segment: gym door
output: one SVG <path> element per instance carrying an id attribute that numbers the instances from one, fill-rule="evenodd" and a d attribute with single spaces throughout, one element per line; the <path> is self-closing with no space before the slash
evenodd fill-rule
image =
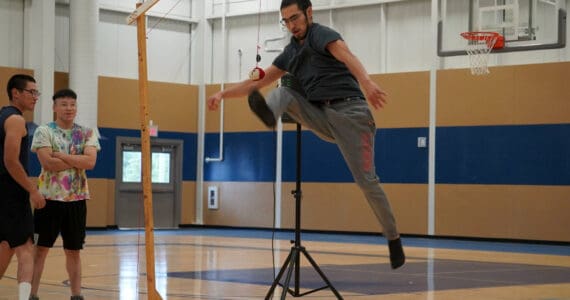
<path id="1" fill-rule="evenodd" d="M 180 221 L 180 197 L 182 154 L 182 140 L 151 139 L 151 171 L 154 228 L 177 228 Z M 121 229 L 144 228 L 144 206 L 142 180 L 142 159 L 140 138 L 118 137 L 117 142 L 115 209 L 116 224 Z"/>

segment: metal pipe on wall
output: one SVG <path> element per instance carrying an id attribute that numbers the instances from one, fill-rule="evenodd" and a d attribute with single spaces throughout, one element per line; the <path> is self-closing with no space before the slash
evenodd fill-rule
<path id="1" fill-rule="evenodd" d="M 222 38 L 222 67 L 222 71 L 221 90 L 223 90 L 225 86 L 227 67 L 227 59 L 226 55 L 227 51 L 226 46 L 227 48 L 226 24 L 227 0 L 223 0 L 223 5 L 222 20 L 221 18 L 222 24 L 221 32 Z M 219 144 L 219 153 L 218 157 L 206 157 L 204 162 L 219 162 L 223 161 L 223 157 L 224 129 L 224 98 L 220 103 L 220 121 Z M 212 55 L 212 60 L 214 59 Z"/>

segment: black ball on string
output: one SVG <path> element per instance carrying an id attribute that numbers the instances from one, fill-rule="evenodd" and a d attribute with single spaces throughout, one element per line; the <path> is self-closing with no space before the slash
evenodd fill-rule
<path id="1" fill-rule="evenodd" d="M 262 55 L 258 54 L 256 56 L 256 62 L 260 62 L 261 60 L 261 56 Z"/>

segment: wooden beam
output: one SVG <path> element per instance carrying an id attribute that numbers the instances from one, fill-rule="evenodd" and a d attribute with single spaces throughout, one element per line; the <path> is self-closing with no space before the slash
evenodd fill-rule
<path id="1" fill-rule="evenodd" d="M 147 11 L 159 1 L 160 0 L 148 0 L 143 3 L 137 3 L 137 6 L 136 10 L 127 17 L 127 24 L 131 24 L 136 21 L 139 17 L 144 15 L 146 11 Z"/>
<path id="2" fill-rule="evenodd" d="M 154 232 L 153 209 L 152 191 L 150 151 L 149 115 L 148 104 L 148 81 L 146 55 L 146 20 L 144 12 L 159 0 L 145 2 L 145 4 L 137 3 L 137 10 L 134 14 L 148 2 L 154 2 L 145 10 L 141 10 L 143 13 L 136 14 L 137 28 L 138 57 L 139 75 L 138 81 L 139 85 L 140 118 L 141 132 L 142 177 L 145 224 L 145 241 L 146 259 L 147 281 L 147 291 L 149 300 L 162 300 L 161 295 L 156 291 L 155 268 L 154 241 Z"/>

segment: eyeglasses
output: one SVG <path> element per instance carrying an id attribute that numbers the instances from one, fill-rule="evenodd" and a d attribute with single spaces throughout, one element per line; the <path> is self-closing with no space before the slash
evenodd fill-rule
<path id="1" fill-rule="evenodd" d="M 288 24 L 292 24 L 299 20 L 300 16 L 302 15 L 301 13 L 297 13 L 288 18 L 284 18 L 280 20 L 280 22 L 283 26 L 287 26 Z"/>
<path id="2" fill-rule="evenodd" d="M 28 92 L 33 96 L 37 97 L 41 96 L 41 94 L 38 90 L 30 89 L 20 89 L 27 92 Z"/>

